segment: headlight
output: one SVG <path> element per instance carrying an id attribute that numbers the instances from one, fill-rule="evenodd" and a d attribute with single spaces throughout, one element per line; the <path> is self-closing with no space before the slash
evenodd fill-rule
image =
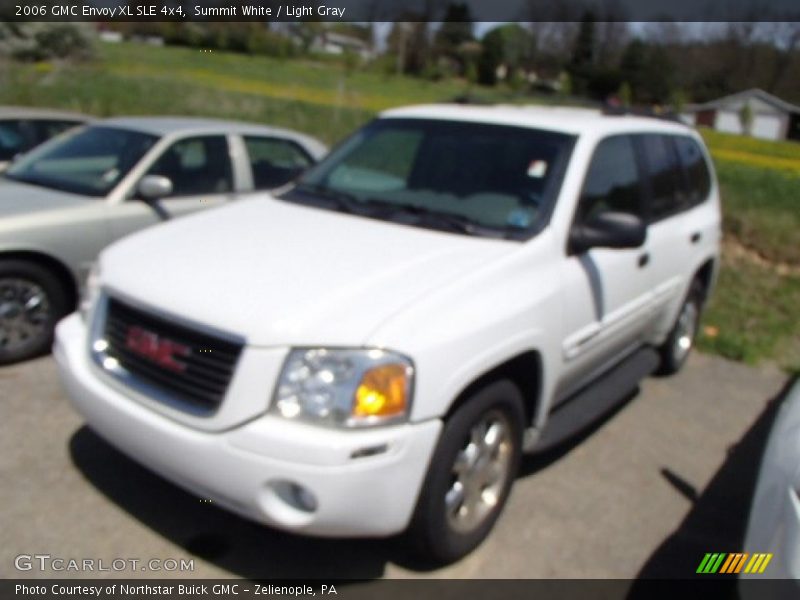
<path id="1" fill-rule="evenodd" d="M 355 427 L 381 424 L 403 420 L 407 417 L 410 406 L 413 378 L 413 367 L 410 360 L 398 354 L 380 349 L 296 349 L 291 351 L 285 362 L 272 403 L 272 410 L 285 418 L 303 420 L 331 426 Z"/>
<path id="2" fill-rule="evenodd" d="M 82 297 L 79 306 L 80 313 L 84 321 L 86 321 L 90 310 L 97 298 L 100 288 L 100 271 L 98 262 L 94 262 L 88 274 Z"/>

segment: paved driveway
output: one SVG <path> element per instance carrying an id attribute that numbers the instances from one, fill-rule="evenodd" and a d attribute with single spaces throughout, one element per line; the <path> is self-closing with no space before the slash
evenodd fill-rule
<path id="1" fill-rule="evenodd" d="M 257 526 L 207 504 L 149 473 L 110 447 L 85 427 L 70 407 L 58 383 L 51 357 L 0 370 L 0 577 L 54 576 L 88 576 L 92 573 L 15 571 L 13 558 L 20 554 L 49 554 L 55 557 L 102 560 L 108 566 L 113 559 L 194 559 L 193 577 L 329 577 L 366 578 L 385 577 L 578 578 L 628 578 L 638 575 L 690 575 L 694 570 L 695 554 L 713 550 L 735 551 L 741 540 L 753 476 L 772 412 L 770 402 L 783 388 L 786 376 L 772 368 L 755 369 L 703 355 L 694 355 L 684 372 L 670 379 L 646 379 L 637 397 L 583 438 L 546 455 L 527 459 L 504 513 L 491 537 L 473 555 L 444 569 L 429 571 L 405 557 L 401 545 L 391 540 L 319 540 L 294 536 Z M 188 573 L 144 572 L 139 567 L 96 574 L 102 576 L 141 577 L 184 576 Z"/>

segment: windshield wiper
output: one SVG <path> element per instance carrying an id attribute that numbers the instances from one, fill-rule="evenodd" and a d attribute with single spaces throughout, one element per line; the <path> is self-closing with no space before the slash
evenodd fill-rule
<path id="1" fill-rule="evenodd" d="M 447 230 L 465 234 L 496 237 L 507 237 L 507 231 L 480 224 L 462 215 L 434 210 L 419 204 L 399 204 L 371 198 L 364 201 L 367 205 L 380 207 L 380 213 L 373 212 L 371 216 L 388 216 L 401 214 L 416 217 L 418 222 L 424 222 L 433 226 L 438 226 Z"/>
<path id="2" fill-rule="evenodd" d="M 352 214 L 358 214 L 373 218 L 384 219 L 399 215 L 406 215 L 416 218 L 415 224 L 423 223 L 444 230 L 471 235 L 501 238 L 508 238 L 510 233 L 506 230 L 479 224 L 464 216 L 452 213 L 438 211 L 418 204 L 400 204 L 377 198 L 360 198 L 356 195 L 345 191 L 333 189 L 319 184 L 299 183 L 294 186 L 295 190 L 315 195 L 330 201 L 340 210 Z"/>
<path id="3" fill-rule="evenodd" d="M 354 214 L 363 213 L 363 202 L 358 199 L 355 195 L 342 191 L 333 189 L 319 184 L 299 183 L 295 185 L 295 190 L 312 194 L 333 202 L 336 207 L 344 212 Z"/>

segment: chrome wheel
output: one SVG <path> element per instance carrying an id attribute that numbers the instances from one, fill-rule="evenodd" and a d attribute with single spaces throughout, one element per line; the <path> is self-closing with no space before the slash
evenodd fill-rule
<path id="1" fill-rule="evenodd" d="M 672 351 L 673 359 L 676 364 L 680 364 L 686 357 L 692 349 L 697 328 L 699 312 L 696 303 L 690 299 L 683 305 L 677 321 Z"/>
<path id="2" fill-rule="evenodd" d="M 44 336 L 49 335 L 49 324 L 52 319 L 51 307 L 45 290 L 35 282 L 26 279 L 16 278 L 2 278 L 0 282 L 0 350 L 14 352 L 32 343 L 38 342 Z"/>
<path id="3" fill-rule="evenodd" d="M 484 415 L 471 429 L 467 440 L 456 456 L 452 469 L 452 483 L 445 496 L 445 505 L 448 522 L 454 530 L 462 533 L 471 532 L 480 526 L 499 503 L 510 474 L 513 453 L 510 424 L 507 418 L 501 411 L 493 410 Z"/>

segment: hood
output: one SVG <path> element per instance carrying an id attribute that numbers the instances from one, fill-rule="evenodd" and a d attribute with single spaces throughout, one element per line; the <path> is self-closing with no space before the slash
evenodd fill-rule
<path id="1" fill-rule="evenodd" d="M 110 246 L 101 256 L 101 284 L 112 294 L 117 293 L 146 307 L 244 337 L 251 345 L 269 346 L 290 345 L 363 345 L 382 322 L 429 292 L 516 248 L 516 243 L 429 230 L 289 203 L 262 196 L 151 228 Z"/>
<path id="2" fill-rule="evenodd" d="M 0 177 L 0 219 L 13 216 L 21 216 L 51 210 L 55 210 L 102 200 L 102 198 L 93 198 L 10 180 L 4 177 Z"/>

